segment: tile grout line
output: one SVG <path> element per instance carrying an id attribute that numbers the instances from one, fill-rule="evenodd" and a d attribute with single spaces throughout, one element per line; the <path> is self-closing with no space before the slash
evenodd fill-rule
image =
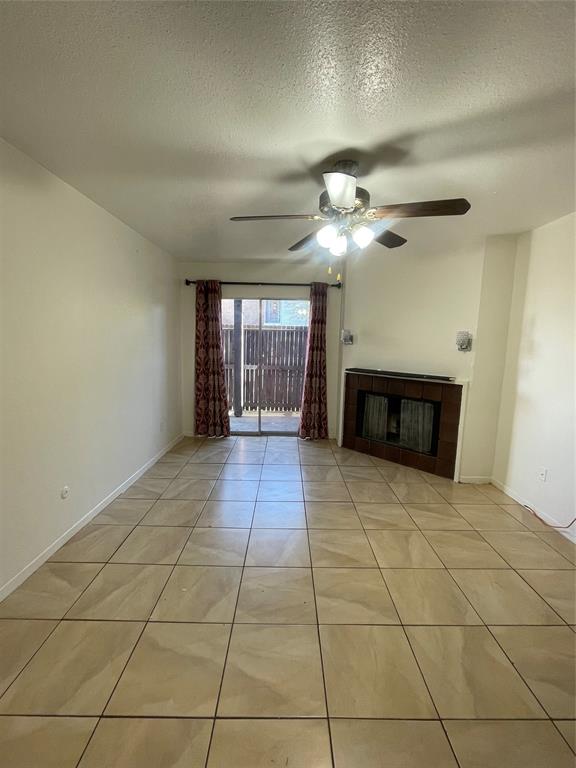
<path id="1" fill-rule="evenodd" d="M 510 568 L 517 570 L 504 555 L 502 555 L 484 535 L 484 533 L 503 533 L 513 535 L 529 533 L 534 535 L 540 541 L 548 547 L 552 552 L 560 557 L 569 564 L 570 567 L 562 569 L 560 568 L 543 568 L 537 569 L 523 568 L 523 570 L 557 570 L 574 571 L 576 568 L 568 559 L 541 540 L 534 531 L 527 530 L 525 531 L 477 531 L 485 542 L 503 559 L 507 562 Z"/>
<path id="2" fill-rule="evenodd" d="M 101 564 L 101 567 L 92 579 L 80 593 L 79 595 L 65 613 L 63 617 L 55 622 L 57 622 L 53 629 L 36 651 L 26 663 L 15 679 L 6 690 L 7 691 L 28 665 L 35 656 L 56 630 L 59 625 L 64 621 L 70 621 L 73 619 L 66 619 L 66 616 L 72 608 L 86 591 L 110 561 L 114 554 L 122 545 L 128 536 L 138 527 L 172 527 L 176 528 L 181 527 L 190 527 L 189 534 L 181 548 L 180 553 L 172 567 L 172 569 L 156 602 L 151 611 L 137 640 L 121 673 L 105 706 L 108 706 L 110 700 L 135 650 L 146 627 L 151 621 L 150 617 L 165 590 L 166 586 L 178 564 L 180 557 L 194 530 L 199 527 L 197 524 L 203 510 L 201 510 L 195 522 L 192 526 L 141 526 L 142 521 L 149 512 L 146 512 L 137 524 L 133 527 L 129 535 L 122 541 L 110 556 L 108 560 Z M 473 532 L 479 533 L 482 540 L 489 545 L 489 547 L 501 557 L 508 566 L 508 568 L 486 569 L 479 569 L 482 570 L 510 570 L 514 573 L 518 574 L 524 583 L 526 583 L 530 590 L 542 600 L 558 617 L 562 623 L 559 625 L 539 625 L 527 624 L 497 625 L 493 625 L 498 627 L 503 626 L 519 627 L 521 626 L 532 627 L 545 626 L 543 627 L 560 626 L 570 629 L 570 626 L 567 620 L 557 614 L 554 608 L 539 594 L 535 588 L 526 581 L 516 568 L 512 567 L 508 560 L 499 553 L 495 548 L 484 536 L 481 531 L 474 528 L 472 528 Z M 246 562 L 249 543 L 252 534 L 257 498 L 253 503 L 252 516 L 249 535 L 244 556 L 244 564 L 243 564 L 241 577 L 236 598 L 236 605 L 234 611 L 234 616 L 232 621 L 226 654 L 226 657 L 223 668 L 215 714 L 213 718 L 209 718 L 213 720 L 212 734 L 213 733 L 217 715 L 217 708 L 220 697 L 227 660 L 230 646 L 233 627 L 237 622 L 235 621 L 236 611 L 238 603 L 242 581 L 246 566 Z M 547 714 L 546 710 L 541 703 L 524 678 L 516 668 L 511 659 L 504 650 L 491 630 L 490 625 L 487 625 L 483 618 L 479 616 L 483 626 L 488 629 L 490 635 L 496 642 L 506 657 L 535 699 L 539 703 L 547 717 L 548 718 L 521 718 L 524 720 L 533 719 L 537 722 L 550 721 L 556 726 L 554 721 L 551 715 Z M 322 650 L 320 638 L 320 628 L 316 600 L 316 594 L 314 580 L 314 569 L 311 562 L 310 566 L 312 577 L 313 589 L 316 611 L 316 622 L 318 630 L 318 638 L 320 649 L 324 687 L 326 706 L 327 704 L 327 696 L 322 657 Z M 472 607 L 475 611 L 474 607 L 460 586 L 455 580 L 449 568 L 443 563 L 443 567 L 442 570 L 447 570 L 452 579 L 466 600 Z M 398 617 L 403 630 L 414 656 L 415 655 L 406 632 L 405 626 L 460 626 L 458 625 L 404 625 L 400 617 Z M 538 539 L 548 546 L 571 565 L 570 560 L 552 547 L 535 532 L 528 529 L 524 532 L 529 532 L 534 533 Z M 377 564 L 376 566 L 378 569 L 386 589 L 390 597 L 393 607 L 397 610 L 393 599 L 390 593 L 383 573 L 383 569 Z M 360 519 L 360 524 L 371 549 L 373 550 L 372 546 L 367 534 L 367 531 L 361 518 L 360 517 L 356 508 L 356 503 L 352 501 L 356 513 Z M 87 747 L 91 740 L 93 735 L 96 730 L 101 719 L 107 716 L 103 714 L 97 718 L 97 722 L 87 743 L 85 749 L 80 758 L 81 761 Z M 435 708 L 437 712 L 436 706 L 428 688 L 428 685 L 416 658 L 416 663 L 420 672 Z M 549 568 L 526 568 L 523 570 L 532 571 L 543 571 L 558 570 L 553 568 L 547 567 Z M 311 555 L 309 532 L 308 522 L 306 517 L 306 526 L 309 554 Z M 258 489 L 259 491 L 264 465 L 264 461 L 260 466 L 260 478 L 258 481 Z M 198 452 L 201 446 L 200 446 L 191 454 L 188 460 L 183 466 L 187 466 L 190 462 L 191 456 Z M 384 720 L 406 719 L 404 718 L 369 718 L 367 719 Z M 300 482 L 303 483 L 302 468 L 303 464 L 299 463 L 300 474 L 301 478 Z M 418 527 L 416 522 L 417 530 L 428 540 L 424 531 Z M 229 456 L 225 461 L 219 475 L 220 476 L 224 468 L 228 463 Z M 515 720 L 518 718 L 498 718 L 498 720 L 506 721 L 507 720 Z M 571 568 L 561 569 L 568 573 L 573 571 L 573 567 Z M 447 736 L 442 720 L 438 714 L 438 719 L 442 724 L 444 731 Z M 159 499 L 159 498 L 153 500 L 152 509 Z M 565 742 L 566 740 L 557 727 L 555 728 L 560 734 Z M 333 760 L 332 740 L 330 734 L 330 742 Z M 471 718 L 447 718 L 450 719 L 457 719 L 468 720 Z M 207 622 L 180 622 L 183 623 L 197 623 L 201 624 Z M 282 720 L 287 718 L 261 718 L 264 719 L 277 719 Z M 494 719 L 492 718 L 474 718 L 480 721 L 484 719 Z M 328 728 L 329 726 L 330 718 L 327 711 Z M 250 718 L 236 718 L 232 717 L 231 719 L 252 719 Z M 203 507 L 206 505 L 207 500 L 201 500 L 204 502 Z M 208 750 L 206 761 L 208 761 L 209 756 L 209 752 Z M 342 465 L 337 464 L 336 465 L 340 470 Z M 165 478 L 172 481 L 177 478 Z M 446 502 L 449 506 L 453 506 L 451 502 Z M 160 719 L 162 718 L 157 716 L 152 719 Z M 152 563 L 149 565 L 158 565 L 158 563 Z M 347 481 L 343 481 L 346 485 L 348 489 Z M 459 625 L 465 627 L 473 625 Z M 240 530 L 238 529 L 224 529 L 227 530 Z M 410 513 L 406 510 L 407 514 L 411 517 Z M 178 476 L 183 469 L 183 468 L 178 472 Z M 165 479 L 163 478 L 150 478 L 153 479 Z M 406 509 L 402 503 L 401 503 L 402 508 Z M 430 718 L 435 723 L 437 720 Z M 504 510 L 503 510 L 504 514 L 509 514 Z M 243 625 L 243 622 L 239 622 L 239 625 Z M 452 746 L 450 740 L 448 739 L 450 746 Z M 210 744 L 212 740 L 212 735 L 211 733 Z M 304 506 L 306 510 L 306 504 L 304 501 Z M 83 563 L 88 561 L 77 561 Z M 313 463 L 307 466 L 314 466 Z M 283 466 L 281 465 L 270 465 L 273 466 Z M 495 503 L 491 499 L 490 503 Z M 183 566 L 186 567 L 195 567 L 193 566 Z M 200 719 L 209 719 L 207 718 L 197 718 Z M 418 571 L 423 569 L 414 569 Z M 217 622 L 208 622 L 212 624 Z M 38 715 L 29 715 L 33 717 Z M 473 569 L 464 569 L 467 570 L 475 570 Z M 91 621 L 87 619 L 83 621 Z M 216 623 L 220 624 L 223 622 L 218 622 Z M 114 619 L 109 620 L 114 622 Z M 84 716 L 76 716 L 79 717 L 86 717 Z M 560 719 L 567 719 L 565 718 L 557 718 Z M 192 480 L 196 478 L 189 478 Z M 198 479 L 205 479 L 203 478 L 197 478 Z M 6 715 L 10 717 L 11 715 Z"/>
<path id="3" fill-rule="evenodd" d="M 46 643 L 48 640 L 54 633 L 62 621 L 62 619 L 53 619 L 56 623 L 55 625 L 43 641 L 32 655 L 26 662 L 21 669 L 0 696 L 0 704 L 5 696 L 24 671 Z M 13 621 L 13 619 L 3 619 L 9 621 Z M 1 716 L 5 716 L 3 712 Z M 44 621 L 43 619 L 38 621 Z"/>
<path id="4" fill-rule="evenodd" d="M 97 723 L 84 747 L 80 756 L 76 764 L 76 768 L 79 768 L 82 760 L 103 718 L 109 704 L 138 645 L 150 621 L 150 617 L 158 604 L 175 569 L 179 558 L 187 542 L 191 535 L 193 528 L 191 528 L 190 532 L 182 546 L 163 587 L 148 614 L 148 618 L 144 620 L 142 628 L 113 687 L 100 713 L 97 717 Z"/>
<path id="5" fill-rule="evenodd" d="M 489 540 L 482 535 L 482 531 L 474 529 L 474 532 L 478 533 L 482 539 L 490 548 L 496 554 L 509 566 L 505 569 L 501 568 L 463 568 L 460 570 L 510 570 L 517 574 L 535 593 L 561 620 L 565 624 L 570 626 L 566 620 L 556 612 L 552 605 L 527 582 L 519 572 L 519 569 L 515 568 L 505 557 L 498 552 Z M 440 555 L 434 547 L 433 543 L 425 536 L 427 540 L 444 564 Z M 535 569 L 525 568 L 521 570 L 560 570 L 558 569 Z M 510 531 L 510 533 L 522 533 L 525 531 Z M 559 569 L 568 572 L 572 569 Z M 520 626 L 539 626 L 537 625 L 517 625 Z M 445 565 L 446 570 L 450 571 L 449 567 Z M 544 626 L 554 626 L 552 625 L 541 625 Z M 453 570 L 458 570 L 458 568 L 453 568 Z M 425 535 L 424 531 L 421 532 Z"/>
<path id="6" fill-rule="evenodd" d="M 554 719 L 542 702 L 539 697 L 529 684 L 523 675 L 496 636 L 492 630 L 495 625 L 486 625 L 486 628 L 518 676 L 539 706 L 540 706 L 546 717 L 538 719 L 542 722 L 547 720 L 554 725 Z"/>
<path id="7" fill-rule="evenodd" d="M 548 716 L 539 718 L 534 716 L 518 718 L 519 717 L 462 717 L 452 716 L 444 718 L 432 717 L 410 717 L 398 716 L 376 717 L 365 716 L 354 718 L 338 715 L 332 715 L 331 720 L 355 720 L 381 722 L 409 721 L 438 723 L 442 720 L 446 721 L 471 722 L 526 722 L 545 723 L 552 719 Z M 94 715 L 68 715 L 49 713 L 33 714 L 27 713 L 23 714 L 8 713 L 0 715 L 0 719 L 9 718 L 37 718 L 86 720 L 90 719 L 103 720 L 194 720 L 211 721 L 215 719 L 212 715 L 175 716 L 171 715 L 129 715 L 119 714 L 98 716 Z M 236 721 L 251 720 L 278 721 L 290 720 L 309 721 L 326 721 L 326 716 L 291 715 L 287 716 L 278 716 L 266 715 L 255 717 L 247 715 L 227 715 L 216 719 L 223 721 L 232 720 Z M 576 722 L 574 718 L 556 717 L 557 722 Z M 312 624 L 302 625 L 292 625 L 279 625 L 280 626 L 293 626 L 312 627 Z M 253 624 L 250 626 L 271 626 Z"/>
<path id="8" fill-rule="evenodd" d="M 316 619 L 316 627 L 321 669 L 324 694 L 324 700 L 326 712 L 326 719 L 329 743 L 330 747 L 330 756 L 332 768 L 335 768 L 334 747 L 330 720 L 331 720 L 327 694 L 326 679 L 319 620 L 317 600 L 314 572 L 310 541 L 306 503 L 304 500 L 304 512 L 306 524 L 306 536 L 310 561 L 310 569 L 312 585 L 312 589 Z"/>
<path id="9" fill-rule="evenodd" d="M 543 596 L 538 593 L 523 577 L 516 568 L 513 567 L 509 561 L 494 548 L 490 541 L 485 538 L 480 530 L 473 529 L 490 548 L 496 554 L 503 559 L 509 568 L 461 568 L 460 570 L 509 570 L 517 574 L 527 585 L 558 617 L 564 623 L 561 625 L 570 625 L 563 617 L 559 615 Z M 425 531 L 421 531 L 440 559 L 443 563 L 445 568 L 458 587 L 470 604 L 485 626 L 488 626 L 455 579 L 450 570 L 459 570 L 458 568 L 451 568 L 446 565 L 438 552 L 434 547 L 434 545 L 425 534 Z M 525 625 L 514 624 L 510 625 L 501 625 L 504 626 L 561 626 L 559 625 Z M 549 570 L 547 569 L 523 569 L 526 570 Z"/>
<path id="10" fill-rule="evenodd" d="M 70 612 L 83 596 L 96 579 L 104 570 L 106 566 L 110 564 L 110 560 L 104 563 L 87 586 L 81 592 L 65 612 L 59 621 L 70 621 L 74 619 L 67 619 L 67 617 Z M 84 620 L 83 618 L 78 620 Z"/>
<path id="11" fill-rule="evenodd" d="M 52 630 L 24 665 L 6 689 L 2 693 L 0 697 L 0 703 L 16 681 L 22 674 L 48 640 L 56 631 L 63 622 L 66 614 L 73 607 L 71 606 L 59 619 L 53 619 L 56 623 Z M 102 571 L 116 552 L 136 527 L 137 526 L 133 526 L 130 532 L 118 545 L 110 555 L 109 559 L 101 564 L 101 567 L 87 586 L 83 589 L 78 597 L 73 604 L 75 604 Z M 58 561 L 50 560 L 46 562 L 60 562 Z M 44 619 L 36 619 L 39 620 L 46 620 Z M 82 561 L 84 564 L 86 561 Z"/>
<path id="12" fill-rule="evenodd" d="M 421 567 L 405 566 L 356 566 L 352 565 L 342 566 L 314 566 L 318 568 L 325 568 L 342 567 L 360 570 L 370 568 L 379 567 L 383 570 L 449 570 L 443 563 L 441 566 L 425 566 Z M 92 564 L 105 566 L 109 564 L 114 565 L 168 565 L 164 563 L 150 562 L 140 562 L 136 563 L 131 561 L 110 563 L 106 561 L 95 561 L 86 560 L 82 561 L 50 561 L 60 564 Z M 172 528 L 190 527 L 201 530 L 246 531 L 251 530 L 247 527 L 203 526 L 165 526 Z M 516 571 L 511 566 L 494 568 L 461 567 L 451 569 L 468 571 L 477 570 Z M 312 531 L 350 532 L 359 529 L 341 528 L 311 528 Z M 271 527 L 266 528 L 262 527 L 254 530 L 272 530 L 277 531 L 296 530 L 305 530 L 301 528 Z M 536 573 L 554 571 L 558 569 L 542 568 L 530 568 L 525 570 Z M 575 573 L 575 570 L 559 569 L 562 573 Z M 396 530 L 410 532 L 418 532 L 411 529 L 393 529 Z M 391 529 L 365 529 L 369 531 L 377 531 L 382 530 L 391 531 Z M 15 619 L 24 617 L 1 617 L 5 619 Z M 290 568 L 303 566 L 290 566 L 286 565 L 281 567 Z M 141 526 L 148 529 L 154 526 Z M 185 566 L 186 564 L 179 563 L 179 565 Z M 215 564 L 214 567 L 222 567 Z M 569 621 L 563 620 L 570 625 Z"/>
<path id="13" fill-rule="evenodd" d="M 571 627 L 570 622 L 558 613 L 558 612 L 547 599 L 538 592 L 527 580 L 519 570 L 513 569 L 514 571 L 519 577 L 559 618 L 564 623 L 562 624 Z M 537 569 L 540 570 L 558 570 L 556 569 Z M 521 569 L 524 570 L 537 570 L 535 569 Z M 544 626 L 555 626 L 553 625 L 541 625 Z M 560 571 L 569 573 L 570 571 Z"/>
<path id="14" fill-rule="evenodd" d="M 491 628 L 492 625 L 487 624 L 482 617 L 474 607 L 466 595 L 458 584 L 437 551 L 435 550 L 438 556 L 442 561 L 444 565 L 444 569 L 449 573 L 456 585 L 481 621 L 484 627 L 495 641 L 521 680 L 547 716 L 548 720 L 556 727 L 553 719 L 533 690 L 500 643 Z M 480 530 L 472 529 L 480 535 L 483 541 L 488 544 L 488 546 L 506 562 L 509 568 L 504 570 L 510 570 L 515 573 L 517 573 L 521 579 L 522 577 L 506 558 L 497 551 L 490 541 L 485 538 Z M 405 629 L 405 626 L 427 626 L 425 625 L 406 625 L 402 622 L 402 627 L 403 629 L 423 679 L 425 683 L 435 707 L 436 707 L 435 703 L 428 688 L 428 685 L 426 679 L 423 674 Z M 516 624 L 508 625 L 496 625 L 499 626 L 508 626 L 513 628 L 520 626 L 538 627 L 541 626 L 547 627 L 554 626 L 566 627 L 569 631 L 570 628 L 561 616 L 560 618 L 563 623 L 562 625 L 520 625 Z M 435 549 L 433 543 L 429 540 L 424 531 L 421 530 L 427 540 L 432 546 Z M 443 723 L 441 723 L 447 738 L 449 738 Z M 431 626 L 459 626 L 457 625 L 428 625 Z M 534 590 L 532 591 L 539 597 L 542 597 Z M 462 625 L 463 628 L 474 625 Z M 541 599 L 548 605 L 547 601 L 542 598 Z M 396 607 L 393 599 L 391 595 L 392 601 L 395 607 Z M 544 717 L 538 721 L 545 721 Z M 479 569 L 482 570 L 493 570 L 491 569 Z M 455 757 L 456 757 L 454 750 L 452 750 Z M 549 607 L 556 613 L 550 605 Z M 448 739 L 451 747 L 452 747 L 450 740 Z M 476 570 L 474 569 L 465 569 L 468 570 Z M 451 502 L 447 502 L 452 506 Z M 371 545 L 369 538 L 367 537 L 370 544 Z M 567 558 L 563 558 L 569 562 Z M 500 571 L 504 569 L 496 569 Z M 524 569 L 528 571 L 532 569 Z M 505 510 L 502 511 L 507 514 Z M 564 556 L 560 553 L 559 553 L 562 557 Z M 558 728 L 555 729 L 560 732 Z"/>
<path id="15" fill-rule="evenodd" d="M 224 678 L 226 671 L 229 653 L 231 645 L 240 593 L 242 586 L 248 550 L 252 533 L 252 526 L 254 518 L 256 506 L 256 501 L 254 501 L 251 520 L 250 530 L 246 545 L 240 578 L 238 586 L 235 604 L 230 625 L 230 630 L 223 663 L 221 676 L 212 719 L 212 725 L 204 764 L 204 768 L 208 767 L 214 734 L 217 720 L 220 701 Z"/>
<path id="16" fill-rule="evenodd" d="M 553 532 L 560 536 L 562 535 L 553 529 L 550 530 L 552 531 L 533 530 L 532 531 L 538 538 L 571 563 L 576 567 L 576 555 L 573 562 L 569 557 L 565 555 L 558 549 L 551 544 L 549 544 L 543 536 L 547 535 Z M 562 539 L 576 545 L 576 543 L 570 539 L 562 537 Z"/>
<path id="17" fill-rule="evenodd" d="M 401 616 L 383 575 L 380 569 L 379 570 L 382 580 L 388 592 L 390 599 L 398 617 L 400 623 L 400 627 L 407 643 L 426 689 L 431 702 L 436 712 L 438 721 L 439 721 L 457 766 L 460 766 L 460 764 L 441 717 L 438 708 L 430 690 L 428 683 L 423 673 L 407 633 L 405 626 L 402 622 Z M 368 536 L 366 536 L 374 557 L 379 566 L 379 564 Z"/>
<path id="18" fill-rule="evenodd" d="M 576 751 L 563 733 L 558 726 L 557 722 L 564 721 L 573 723 L 576 728 L 576 722 L 573 720 L 566 720 L 563 718 L 551 718 L 551 722 L 553 726 L 558 733 L 568 746 L 568 747 L 576 756 Z"/>
<path id="19" fill-rule="evenodd" d="M 403 624 L 402 629 L 407 642 L 427 691 L 431 701 L 437 713 L 439 722 L 443 731 L 457 766 L 461 766 L 461 765 L 453 745 L 450 739 L 444 723 L 432 694 L 417 657 L 405 627 Z"/>
<path id="20" fill-rule="evenodd" d="M 363 521 L 357 509 L 356 504 L 354 504 L 354 507 L 369 546 L 375 561 L 381 579 L 394 609 L 400 626 L 402 623 L 402 619 L 399 612 L 390 590 L 386 581 L 379 562 L 369 537 Z"/>
<path id="21" fill-rule="evenodd" d="M 539 623 L 531 624 L 521 624 L 517 623 L 507 624 L 492 624 L 492 626 L 508 626 L 512 627 L 517 626 L 529 627 L 542 626 L 564 626 L 568 624 L 547 602 L 544 598 L 537 593 L 522 577 L 516 570 L 510 567 L 509 569 L 484 569 L 480 568 L 476 569 L 454 569 L 446 568 L 451 577 L 456 585 L 462 593 L 482 622 L 485 626 L 489 626 L 488 622 L 484 620 L 479 611 L 475 607 L 453 575 L 451 570 L 489 570 L 510 571 L 519 576 L 523 581 L 545 605 L 553 611 L 558 617 L 563 624 L 543 624 Z"/>
<path id="22" fill-rule="evenodd" d="M 395 624 L 387 622 L 374 622 L 370 624 L 349 622 L 345 624 L 341 622 L 321 622 L 320 626 L 401 626 L 427 628 L 427 627 L 460 628 L 482 628 L 483 626 L 497 628 L 522 628 L 526 629 L 555 628 L 572 630 L 573 625 L 549 624 L 487 624 L 479 617 L 481 624 L 449 623 L 439 623 L 399 622 Z M 182 624 L 205 625 L 219 625 L 229 623 L 225 621 L 199 621 L 150 619 L 147 623 L 158 624 Z M 89 623 L 110 623 L 119 621 L 128 624 L 142 623 L 143 619 L 65 619 L 61 620 L 70 623 L 75 621 Z M 241 626 L 253 626 L 257 624 L 267 625 L 271 622 L 257 622 L 239 621 L 235 623 Z M 313 626 L 313 624 L 305 624 L 297 622 L 290 622 L 285 624 L 277 623 L 278 626 L 290 625 L 305 626 Z M 247 566 L 247 568 L 265 568 L 272 571 L 276 566 Z M 307 570 L 307 566 L 296 566 L 294 570 Z M 51 621 L 42 619 L 24 619 L 24 621 Z M 336 570 L 348 570 L 344 567 L 330 567 Z M 205 566 L 201 565 L 192 567 L 208 568 L 217 566 Z M 1 621 L 19 621 L 23 619 L 7 619 Z M 229 568 L 240 568 L 243 566 L 223 566 Z M 361 570 L 382 570 L 377 568 L 370 569 L 366 568 Z M 563 717 L 559 719 L 575 719 Z M 283 570 L 286 566 L 280 566 Z"/>
<path id="23" fill-rule="evenodd" d="M 53 628 L 8 686 L 2 693 L 1 699 L 5 695 L 31 662 L 48 640 L 55 632 L 62 622 L 67 621 L 125 621 L 128 623 L 141 623 L 142 620 L 99 619 L 66 619 L 66 616 L 72 608 L 84 594 L 107 565 L 110 564 L 111 559 L 117 551 L 123 544 L 131 533 L 140 525 L 142 519 L 147 515 L 150 510 L 143 514 L 139 522 L 132 526 L 130 533 L 117 546 L 106 561 L 97 561 L 92 564 L 101 566 L 97 572 L 90 581 L 81 591 L 78 596 L 60 618 L 53 618 L 49 619 L 43 618 L 25 619 L 29 621 L 55 621 L 56 623 Z M 92 561 L 62 561 L 50 560 L 46 562 L 73 564 L 79 564 L 92 563 Z M 150 613 L 151 614 L 162 594 L 165 586 L 171 575 L 178 561 L 176 561 L 159 596 Z M 88 717 L 100 719 L 100 716 L 70 715 L 52 715 L 50 716 L 73 717 Z M 23 620 L 21 617 L 2 617 L 1 620 L 14 621 Z M 7 713 L 1 716 L 26 716 L 33 717 L 40 716 L 34 714 L 22 715 Z M 125 500 L 132 500 L 153 501 L 152 507 L 160 499 L 127 499 Z M 148 564 L 144 563 L 143 565 L 159 565 L 156 563 L 152 563 Z M 187 542 L 192 532 L 192 528 L 184 546 Z M 146 625 L 149 620 L 145 620 Z M 136 564 L 134 563 L 125 563 L 128 564 Z M 114 499 L 112 503 L 118 499 Z"/>

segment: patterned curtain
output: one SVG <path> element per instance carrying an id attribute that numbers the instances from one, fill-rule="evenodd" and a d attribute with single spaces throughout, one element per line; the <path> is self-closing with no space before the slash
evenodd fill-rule
<path id="1" fill-rule="evenodd" d="M 229 436 L 230 426 L 225 379 L 221 326 L 221 287 L 219 281 L 196 281 L 196 337 L 195 360 L 195 434 L 212 437 Z"/>
<path id="2" fill-rule="evenodd" d="M 328 438 L 327 405 L 326 365 L 326 328 L 327 294 L 328 285 L 324 283 L 312 283 L 310 294 L 310 323 L 307 347 L 307 353 L 299 432 L 300 438 L 319 439 Z"/>

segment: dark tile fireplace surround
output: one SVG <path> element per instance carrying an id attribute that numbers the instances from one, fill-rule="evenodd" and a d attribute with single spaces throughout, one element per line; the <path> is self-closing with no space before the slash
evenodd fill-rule
<path id="1" fill-rule="evenodd" d="M 346 369 L 343 446 L 410 467 L 449 478 L 454 476 L 462 391 L 462 386 L 447 377 L 354 368 Z"/>

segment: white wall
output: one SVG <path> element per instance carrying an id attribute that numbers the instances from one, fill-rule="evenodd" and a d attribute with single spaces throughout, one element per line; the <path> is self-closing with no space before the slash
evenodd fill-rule
<path id="1" fill-rule="evenodd" d="M 575 265 L 575 213 L 519 237 L 514 284 L 494 467 L 494 479 L 515 498 L 528 505 L 547 521 L 559 526 L 568 526 L 576 515 L 574 486 L 576 475 L 574 440 L 575 430 Z M 540 467 L 548 470 L 547 482 L 540 482 L 537 477 Z"/>
<path id="2" fill-rule="evenodd" d="M 31 563 L 37 567 L 53 545 L 181 433 L 179 357 L 179 290 L 172 258 L 55 176 L 6 143 L 0 142 L 0 208 L 2 275 L 1 379 L 2 501 L 0 512 L 0 596 L 19 584 Z M 62 501 L 59 490 L 67 484 L 71 490 L 69 498 Z"/>
<path id="3" fill-rule="evenodd" d="M 184 432 L 192 434 L 194 427 L 194 356 L 195 334 L 195 288 L 184 286 L 184 278 L 195 279 L 216 279 L 225 281 L 300 282 L 334 282 L 339 268 L 335 264 L 332 275 L 328 275 L 325 267 L 309 262 L 304 263 L 258 262 L 215 262 L 211 263 L 189 262 L 180 263 L 182 320 L 182 405 Z M 340 346 L 339 342 L 341 291 L 334 288 L 328 290 L 327 327 L 327 369 L 329 434 L 334 438 L 337 432 L 340 367 Z M 223 286 L 223 298 L 283 298 L 288 299 L 309 298 L 309 288 L 250 286 Z"/>
<path id="4" fill-rule="evenodd" d="M 457 330 L 469 330 L 476 333 L 484 252 L 483 243 L 461 251 L 425 253 L 410 249 L 409 245 L 391 251 L 373 246 L 349 259 L 346 267 L 345 326 L 355 333 L 355 344 L 344 348 L 344 367 L 358 366 L 387 368 L 391 370 L 448 375 L 468 380 L 473 370 L 474 353 L 461 353 L 456 350 L 455 338 Z"/>
<path id="5" fill-rule="evenodd" d="M 399 249 L 388 250 L 374 246 L 348 259 L 346 267 L 344 325 L 355 334 L 354 346 L 343 347 L 343 367 L 367 367 L 409 372 L 448 375 L 467 382 L 472 379 L 476 354 L 476 334 L 480 303 L 485 245 L 481 243 L 460 249 L 432 249 L 424 253 L 408 244 Z M 455 340 L 458 330 L 470 330 L 475 338 L 472 352 L 464 353 L 457 351 Z M 472 430 L 467 448 L 474 444 L 475 435 Z M 462 451 L 462 465 L 467 461 L 466 451 Z"/>
<path id="6" fill-rule="evenodd" d="M 517 239 L 516 235 L 488 237 L 485 246 L 476 335 L 473 344 L 474 354 L 467 399 L 466 416 L 464 426 L 460 478 L 461 482 L 490 482 L 492 475 L 501 391 L 505 364 L 509 317 L 513 286 Z"/>

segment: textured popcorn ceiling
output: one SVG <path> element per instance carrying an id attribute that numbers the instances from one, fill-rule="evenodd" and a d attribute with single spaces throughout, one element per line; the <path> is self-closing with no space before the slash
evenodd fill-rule
<path id="1" fill-rule="evenodd" d="M 232 215 L 316 211 L 320 185 L 307 171 L 335 151 L 351 146 L 363 151 L 364 184 L 377 204 L 466 195 L 473 209 L 465 218 L 398 222 L 394 229 L 410 239 L 407 248 L 458 247 L 488 234 L 516 232 L 537 226 L 574 210 L 574 4 L 552 1 L 540 2 L 307 2 L 4 2 L 0 4 L 1 135 L 154 242 L 185 260 L 288 258 L 285 248 L 311 230 L 306 222 L 235 224 L 227 220 Z"/>

